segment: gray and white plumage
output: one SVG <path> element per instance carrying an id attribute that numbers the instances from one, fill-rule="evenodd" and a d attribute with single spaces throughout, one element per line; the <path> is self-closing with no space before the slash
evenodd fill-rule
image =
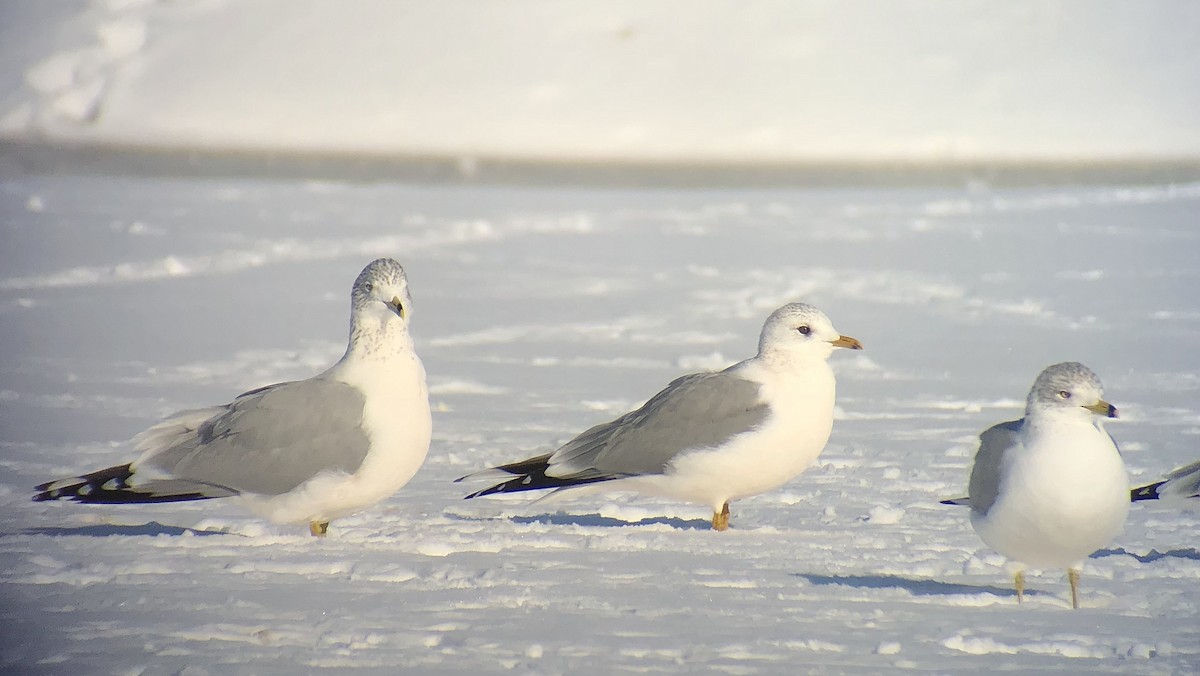
<path id="1" fill-rule="evenodd" d="M 1113 439 L 1102 427 L 1103 419 L 1117 416 L 1117 410 L 1104 400 L 1100 379 L 1086 366 L 1072 361 L 1049 366 L 1035 380 L 1027 399 L 1025 416 L 1020 420 L 1001 423 L 983 432 L 971 474 L 968 495 L 972 525 L 984 542 L 1017 564 L 1018 569 L 1023 566 L 1068 568 L 1070 574 L 1073 606 L 1078 607 L 1078 576 L 1085 558 L 1108 543 L 1122 531 L 1130 505 L 1126 468 Z M 1019 595 L 1023 590 L 1024 575 L 1019 571 L 1016 577 Z"/>
<path id="2" fill-rule="evenodd" d="M 594 489 L 636 492 L 707 504 L 714 510 L 714 529 L 727 527 L 729 501 L 775 489 L 801 473 L 822 451 L 832 428 L 835 381 L 827 360 L 835 347 L 862 348 L 857 340 L 840 335 L 821 311 L 808 304 L 794 303 L 778 308 L 764 323 L 757 355 L 719 372 L 690 374 L 676 379 L 638 409 L 587 430 L 552 453 L 493 468 L 470 476 L 499 476 L 512 478 L 466 497 L 544 489 L 564 489 L 590 486 Z"/>
<path id="3" fill-rule="evenodd" d="M 87 503 L 132 503 L 181 501 L 236 496 L 255 513 L 277 523 L 309 523 L 313 534 L 323 534 L 330 520 L 356 513 L 391 495 L 414 475 L 427 454 L 432 429 L 424 371 L 408 331 L 412 302 L 404 269 L 392 259 L 379 259 L 367 265 L 356 279 L 351 294 L 351 328 L 347 351 L 336 364 L 311 379 L 274 384 L 246 392 L 227 404 L 177 413 L 134 437 L 140 457 L 132 463 L 40 485 L 35 500 L 69 499 Z"/>
<path id="4" fill-rule="evenodd" d="M 1150 500 L 1177 501 L 1189 501 L 1200 499 L 1200 461 L 1176 469 L 1167 474 L 1162 480 L 1135 488 L 1131 492 L 1131 500 L 1135 502 Z"/>

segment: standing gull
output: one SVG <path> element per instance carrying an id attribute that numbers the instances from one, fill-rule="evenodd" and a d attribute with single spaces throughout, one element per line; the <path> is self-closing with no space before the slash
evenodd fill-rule
<path id="1" fill-rule="evenodd" d="M 328 370 L 307 380 L 279 383 L 248 391 L 227 404 L 177 413 L 134 437 L 134 449 L 143 452 L 135 462 L 40 485 L 34 501 L 68 499 L 85 503 L 112 504 L 170 502 L 237 496 L 253 513 L 279 524 L 308 523 L 312 535 L 324 536 L 330 520 L 353 514 L 384 500 L 409 481 L 426 457 L 431 437 L 431 419 L 423 365 L 415 353 L 408 327 L 412 303 L 404 268 L 392 259 L 378 259 L 363 268 L 352 289 L 349 343 L 344 356 Z"/>
<path id="2" fill-rule="evenodd" d="M 1028 396 L 1025 415 L 1021 420 L 1000 423 L 983 432 L 970 478 L 967 500 L 944 501 L 948 504 L 970 504 L 972 525 L 984 542 L 1019 565 L 1014 580 L 1019 602 L 1024 599 L 1024 566 L 1067 568 L 1073 608 L 1079 608 L 1079 578 L 1084 558 L 1108 543 L 1122 531 L 1130 505 L 1130 492 L 1125 466 L 1113 438 L 1102 428 L 1103 419 L 1117 417 L 1117 410 L 1103 399 L 1103 387 L 1098 377 L 1083 364 L 1068 362 L 1049 366 L 1037 377 Z"/>
<path id="3" fill-rule="evenodd" d="M 466 497 L 543 489 L 559 490 L 588 485 L 594 490 L 630 491 L 708 505 L 713 509 L 712 528 L 723 531 L 728 527 L 730 501 L 775 489 L 801 473 L 819 456 L 832 430 L 836 379 L 827 361 L 835 347 L 863 349 L 858 340 L 838 334 L 825 314 L 809 304 L 791 303 L 773 311 L 762 329 L 757 355 L 719 372 L 690 374 L 677 379 L 639 408 L 614 420 L 590 428 L 554 452 L 469 475 L 515 477 Z"/>

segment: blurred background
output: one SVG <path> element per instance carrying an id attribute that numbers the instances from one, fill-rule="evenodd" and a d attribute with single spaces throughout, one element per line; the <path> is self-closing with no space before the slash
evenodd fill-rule
<path id="1" fill-rule="evenodd" d="M 868 175 L 929 176 L 1067 171 L 1086 176 L 1150 172 L 1155 180 L 1200 176 L 1200 4 L 1188 0 L 1110 1 L 907 1 L 617 2 L 543 1 L 510 2 L 357 0 L 351 4 L 289 0 L 94 0 L 5 0 L 0 5 L 0 151 L 4 167 L 116 162 L 155 170 L 187 153 L 189 171 L 438 176 L 455 180 L 641 181 L 842 182 Z"/>

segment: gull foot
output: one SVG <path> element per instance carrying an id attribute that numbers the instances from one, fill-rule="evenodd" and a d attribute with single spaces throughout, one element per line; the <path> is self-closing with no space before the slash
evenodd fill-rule
<path id="1" fill-rule="evenodd" d="M 1079 584 L 1081 571 L 1077 569 L 1068 569 L 1068 579 L 1070 584 L 1072 608 L 1075 609 L 1079 609 Z"/>
<path id="2" fill-rule="evenodd" d="M 721 512 L 714 512 L 712 520 L 712 529 L 719 531 L 723 531 L 728 529 L 730 512 L 729 507 L 729 503 L 726 501 L 723 506 Z"/>

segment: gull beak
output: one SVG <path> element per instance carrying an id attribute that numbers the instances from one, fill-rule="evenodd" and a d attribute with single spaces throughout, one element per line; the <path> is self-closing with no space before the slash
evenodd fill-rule
<path id="1" fill-rule="evenodd" d="M 1118 411 L 1113 405 L 1103 400 L 1098 400 L 1095 404 L 1082 407 L 1096 414 L 1110 418 L 1118 418 Z"/>
<path id="2" fill-rule="evenodd" d="M 852 337 L 846 336 L 839 336 L 836 340 L 828 341 L 835 347 L 847 348 L 855 350 L 860 350 L 864 349 L 860 341 Z"/>
<path id="3" fill-rule="evenodd" d="M 406 319 L 406 310 L 401 299 L 397 295 L 387 305 L 402 319 Z"/>

